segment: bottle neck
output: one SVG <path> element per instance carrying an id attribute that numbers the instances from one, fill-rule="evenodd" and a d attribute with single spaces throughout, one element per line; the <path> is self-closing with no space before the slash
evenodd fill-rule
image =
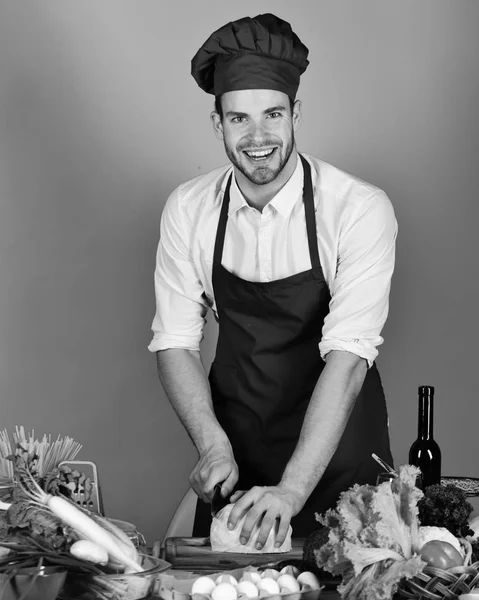
<path id="1" fill-rule="evenodd" d="M 418 428 L 418 438 L 427 440 L 428 439 L 433 439 L 433 396 L 429 393 L 420 393 L 419 398 Z"/>

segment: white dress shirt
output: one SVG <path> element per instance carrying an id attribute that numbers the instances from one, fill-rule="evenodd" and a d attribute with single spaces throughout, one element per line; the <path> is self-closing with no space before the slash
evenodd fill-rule
<path id="1" fill-rule="evenodd" d="M 303 154 L 311 165 L 316 216 L 317 240 L 322 269 L 331 294 L 330 310 L 325 320 L 319 347 L 322 358 L 331 350 L 348 351 L 366 359 L 371 366 L 378 353 L 377 346 L 384 342 L 380 334 L 388 313 L 390 284 L 394 267 L 397 224 L 391 202 L 382 190 L 311 156 Z M 155 273 L 156 312 L 152 327 L 154 335 L 148 349 L 153 352 L 171 348 L 199 349 L 207 311 L 210 306 L 217 317 L 212 281 L 213 253 L 221 205 L 228 177 L 232 170 L 232 165 L 219 168 L 179 186 L 168 199 L 162 215 Z M 233 176 L 222 263 L 225 268 L 237 276 L 250 281 L 265 282 L 284 278 L 311 268 L 302 193 L 303 183 L 303 166 L 298 158 L 295 170 L 289 180 L 261 212 L 249 206 L 240 191 Z"/>

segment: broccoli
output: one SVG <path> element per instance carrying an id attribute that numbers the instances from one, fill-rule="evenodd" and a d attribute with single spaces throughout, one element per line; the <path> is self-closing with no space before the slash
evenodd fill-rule
<path id="1" fill-rule="evenodd" d="M 279 570 L 287 566 L 293 566 L 299 569 L 300 572 L 309 571 L 313 573 L 319 578 L 331 578 L 331 574 L 327 573 L 323 570 L 318 568 L 314 551 L 315 549 L 319 549 L 322 545 L 328 541 L 329 532 L 329 528 L 320 525 L 319 529 L 315 530 L 305 538 L 305 541 L 303 545 L 303 553 L 301 559 L 293 559 L 289 558 L 279 562 L 275 567 Z"/>
<path id="2" fill-rule="evenodd" d="M 302 559 L 306 569 L 314 573 L 321 578 L 325 574 L 323 570 L 318 568 L 315 554 L 315 550 L 319 550 L 329 539 L 329 528 L 324 526 L 323 525 L 309 534 L 305 539 L 303 547 L 303 555 Z M 326 576 L 331 577 L 329 573 Z"/>
<path id="3" fill-rule="evenodd" d="M 445 527 L 454 535 L 458 537 L 463 537 L 472 533 L 469 527 L 468 520 L 470 515 L 473 510 L 473 506 L 467 501 L 465 493 L 457 487 L 451 484 L 444 485 L 440 484 L 435 484 L 425 488 L 424 492 L 424 496 L 418 503 L 420 525 L 429 526 Z"/>

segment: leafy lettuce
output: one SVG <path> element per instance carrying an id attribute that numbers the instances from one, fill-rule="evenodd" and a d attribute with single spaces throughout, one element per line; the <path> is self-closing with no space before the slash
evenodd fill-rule
<path id="1" fill-rule="evenodd" d="M 419 469 L 409 464 L 399 468 L 398 477 L 391 482 L 385 482 L 377 486 L 357 484 L 341 494 L 336 507 L 317 517 L 318 521 L 329 528 L 329 541 L 315 552 L 317 566 L 343 578 L 338 590 L 345 600 L 375 600 L 390 599 L 397 590 L 400 579 L 413 577 L 423 570 L 426 564 L 418 555 L 420 544 L 419 536 L 418 503 L 423 494 L 415 485 Z"/>

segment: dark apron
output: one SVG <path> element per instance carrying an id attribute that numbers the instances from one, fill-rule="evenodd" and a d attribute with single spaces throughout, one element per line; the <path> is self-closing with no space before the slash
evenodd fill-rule
<path id="1" fill-rule="evenodd" d="M 304 171 L 303 199 L 312 269 L 279 280 L 268 282 L 250 282 L 234 275 L 221 265 L 229 205 L 231 175 L 226 186 L 215 242 L 212 279 L 219 320 L 219 334 L 216 354 L 209 376 L 214 409 L 219 422 L 229 437 L 239 469 L 239 480 L 235 489 L 247 490 L 256 485 L 265 486 L 277 485 L 297 443 L 305 414 L 314 388 L 325 365 L 318 348 L 331 297 L 320 263 L 316 232 L 315 213 L 310 164 L 300 155 Z M 374 483 L 380 468 L 371 457 L 372 451 L 392 465 L 389 441 L 386 404 L 379 374 L 374 364 L 368 372 L 338 447 L 323 476 L 302 510 L 291 522 L 294 537 L 304 537 L 318 526 L 314 513 L 322 513 L 336 504 L 339 494 L 356 483 Z M 210 506 L 198 500 L 193 532 L 193 536 L 208 536 L 210 527 Z"/>

